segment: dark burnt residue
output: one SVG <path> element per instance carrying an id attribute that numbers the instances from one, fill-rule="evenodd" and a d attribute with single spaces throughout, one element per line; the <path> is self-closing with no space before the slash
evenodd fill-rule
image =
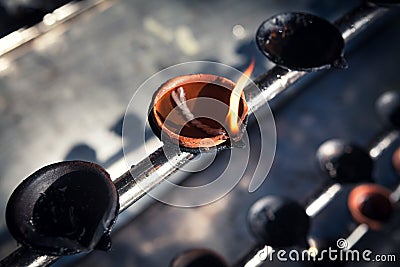
<path id="1" fill-rule="evenodd" d="M 107 250 L 111 245 L 109 235 L 118 213 L 118 196 L 114 185 L 106 171 L 98 165 L 91 163 L 79 161 L 69 161 L 54 164 L 44 167 L 27 178 L 14 191 L 7 205 L 6 219 L 10 232 L 17 241 L 37 252 L 50 255 L 61 255 L 72 254 L 84 251 L 89 251 L 95 248 Z"/>

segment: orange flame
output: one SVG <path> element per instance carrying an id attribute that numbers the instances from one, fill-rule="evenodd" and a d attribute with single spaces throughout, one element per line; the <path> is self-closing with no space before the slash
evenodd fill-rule
<path id="1" fill-rule="evenodd" d="M 253 71 L 255 63 L 254 59 L 252 59 L 251 63 L 245 71 L 243 75 L 239 78 L 231 94 L 230 101 L 229 110 L 226 119 L 228 121 L 231 133 L 235 136 L 239 131 L 239 120 L 238 116 L 239 110 L 239 105 L 241 97 L 241 95 L 247 82 Z"/>

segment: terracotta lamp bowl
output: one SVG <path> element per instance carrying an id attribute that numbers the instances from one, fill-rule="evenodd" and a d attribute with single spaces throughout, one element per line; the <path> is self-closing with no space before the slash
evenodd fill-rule
<path id="1" fill-rule="evenodd" d="M 381 228 L 382 224 L 388 221 L 393 213 L 394 205 L 390 198 L 390 190 L 378 185 L 374 184 L 363 184 L 354 188 L 351 192 L 348 199 L 348 203 L 349 209 L 354 219 L 358 222 L 367 224 L 370 228 L 374 230 L 378 230 Z"/>
<path id="2" fill-rule="evenodd" d="M 169 80 L 160 87 L 154 96 L 149 114 L 149 122 L 155 134 L 164 142 L 168 144 L 178 144 L 182 150 L 190 152 L 204 150 L 209 150 L 212 148 L 222 149 L 231 147 L 232 143 L 232 139 L 236 141 L 240 140 L 246 127 L 248 108 L 247 104 L 242 93 L 239 105 L 238 118 L 239 116 L 239 129 L 237 133 L 231 133 L 229 126 L 226 119 L 229 109 L 231 91 L 234 87 L 235 83 L 226 78 L 209 74 L 195 74 L 191 75 L 179 76 Z M 176 101 L 177 96 L 183 97 L 187 107 L 191 114 L 189 117 Z"/>

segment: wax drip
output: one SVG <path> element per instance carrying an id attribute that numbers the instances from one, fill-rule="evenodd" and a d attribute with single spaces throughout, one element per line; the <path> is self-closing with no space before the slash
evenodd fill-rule
<path id="1" fill-rule="evenodd" d="M 176 91 L 173 91 L 171 95 L 177 106 L 181 111 L 183 116 L 194 126 L 198 128 L 208 134 L 216 136 L 217 135 L 223 135 L 224 140 L 225 139 L 229 138 L 228 137 L 223 129 L 217 129 L 213 128 L 208 125 L 203 123 L 199 120 L 194 117 L 186 103 L 186 99 L 185 94 L 183 87 L 179 87 Z"/>

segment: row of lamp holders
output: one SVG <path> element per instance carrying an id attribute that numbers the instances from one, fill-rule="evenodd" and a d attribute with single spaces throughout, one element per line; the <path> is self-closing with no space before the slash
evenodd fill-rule
<path id="1" fill-rule="evenodd" d="M 357 145 L 337 139 L 325 141 L 318 149 L 316 155 L 317 160 L 322 170 L 329 178 L 327 185 L 321 188 L 325 197 L 319 197 L 304 206 L 299 203 L 286 197 L 271 195 L 261 198 L 252 205 L 248 213 L 248 224 L 251 232 L 257 241 L 256 245 L 241 259 L 234 263 L 232 267 L 254 267 L 261 266 L 271 251 L 296 246 L 307 249 L 311 253 L 310 257 L 318 257 L 318 251 L 329 249 L 311 239 L 307 240 L 310 227 L 310 219 L 322 211 L 327 204 L 332 201 L 342 185 L 349 184 L 355 185 L 348 197 L 348 208 L 355 221 L 361 225 L 374 231 L 380 231 L 382 226 L 390 220 L 400 196 L 398 187 L 395 192 L 373 182 L 372 176 L 373 168 L 373 160 L 370 154 L 383 144 L 379 141 L 367 151 Z M 374 154 L 373 158 L 377 159 L 383 151 L 397 140 L 398 132 L 400 128 L 400 92 L 391 91 L 383 94 L 377 101 L 377 110 L 386 124 L 391 126 L 386 131 L 381 140 L 391 140 L 379 149 L 379 153 Z M 225 267 L 229 266 L 223 257 L 212 250 L 202 248 L 185 251 L 171 261 L 170 267 L 198 267 L 202 266 L 215 267 Z M 400 176 L 400 147 L 398 147 L 392 155 L 392 165 L 396 173 Z M 320 266 L 327 266 L 329 259 L 328 258 L 313 262 Z M 351 249 L 355 242 L 346 243 L 346 249 Z M 333 266 L 341 266 L 346 262 L 336 261 Z M 261 253 L 265 254 L 260 258 Z M 336 188 L 333 193 L 332 188 Z M 357 241 L 363 236 L 359 236 Z"/>

